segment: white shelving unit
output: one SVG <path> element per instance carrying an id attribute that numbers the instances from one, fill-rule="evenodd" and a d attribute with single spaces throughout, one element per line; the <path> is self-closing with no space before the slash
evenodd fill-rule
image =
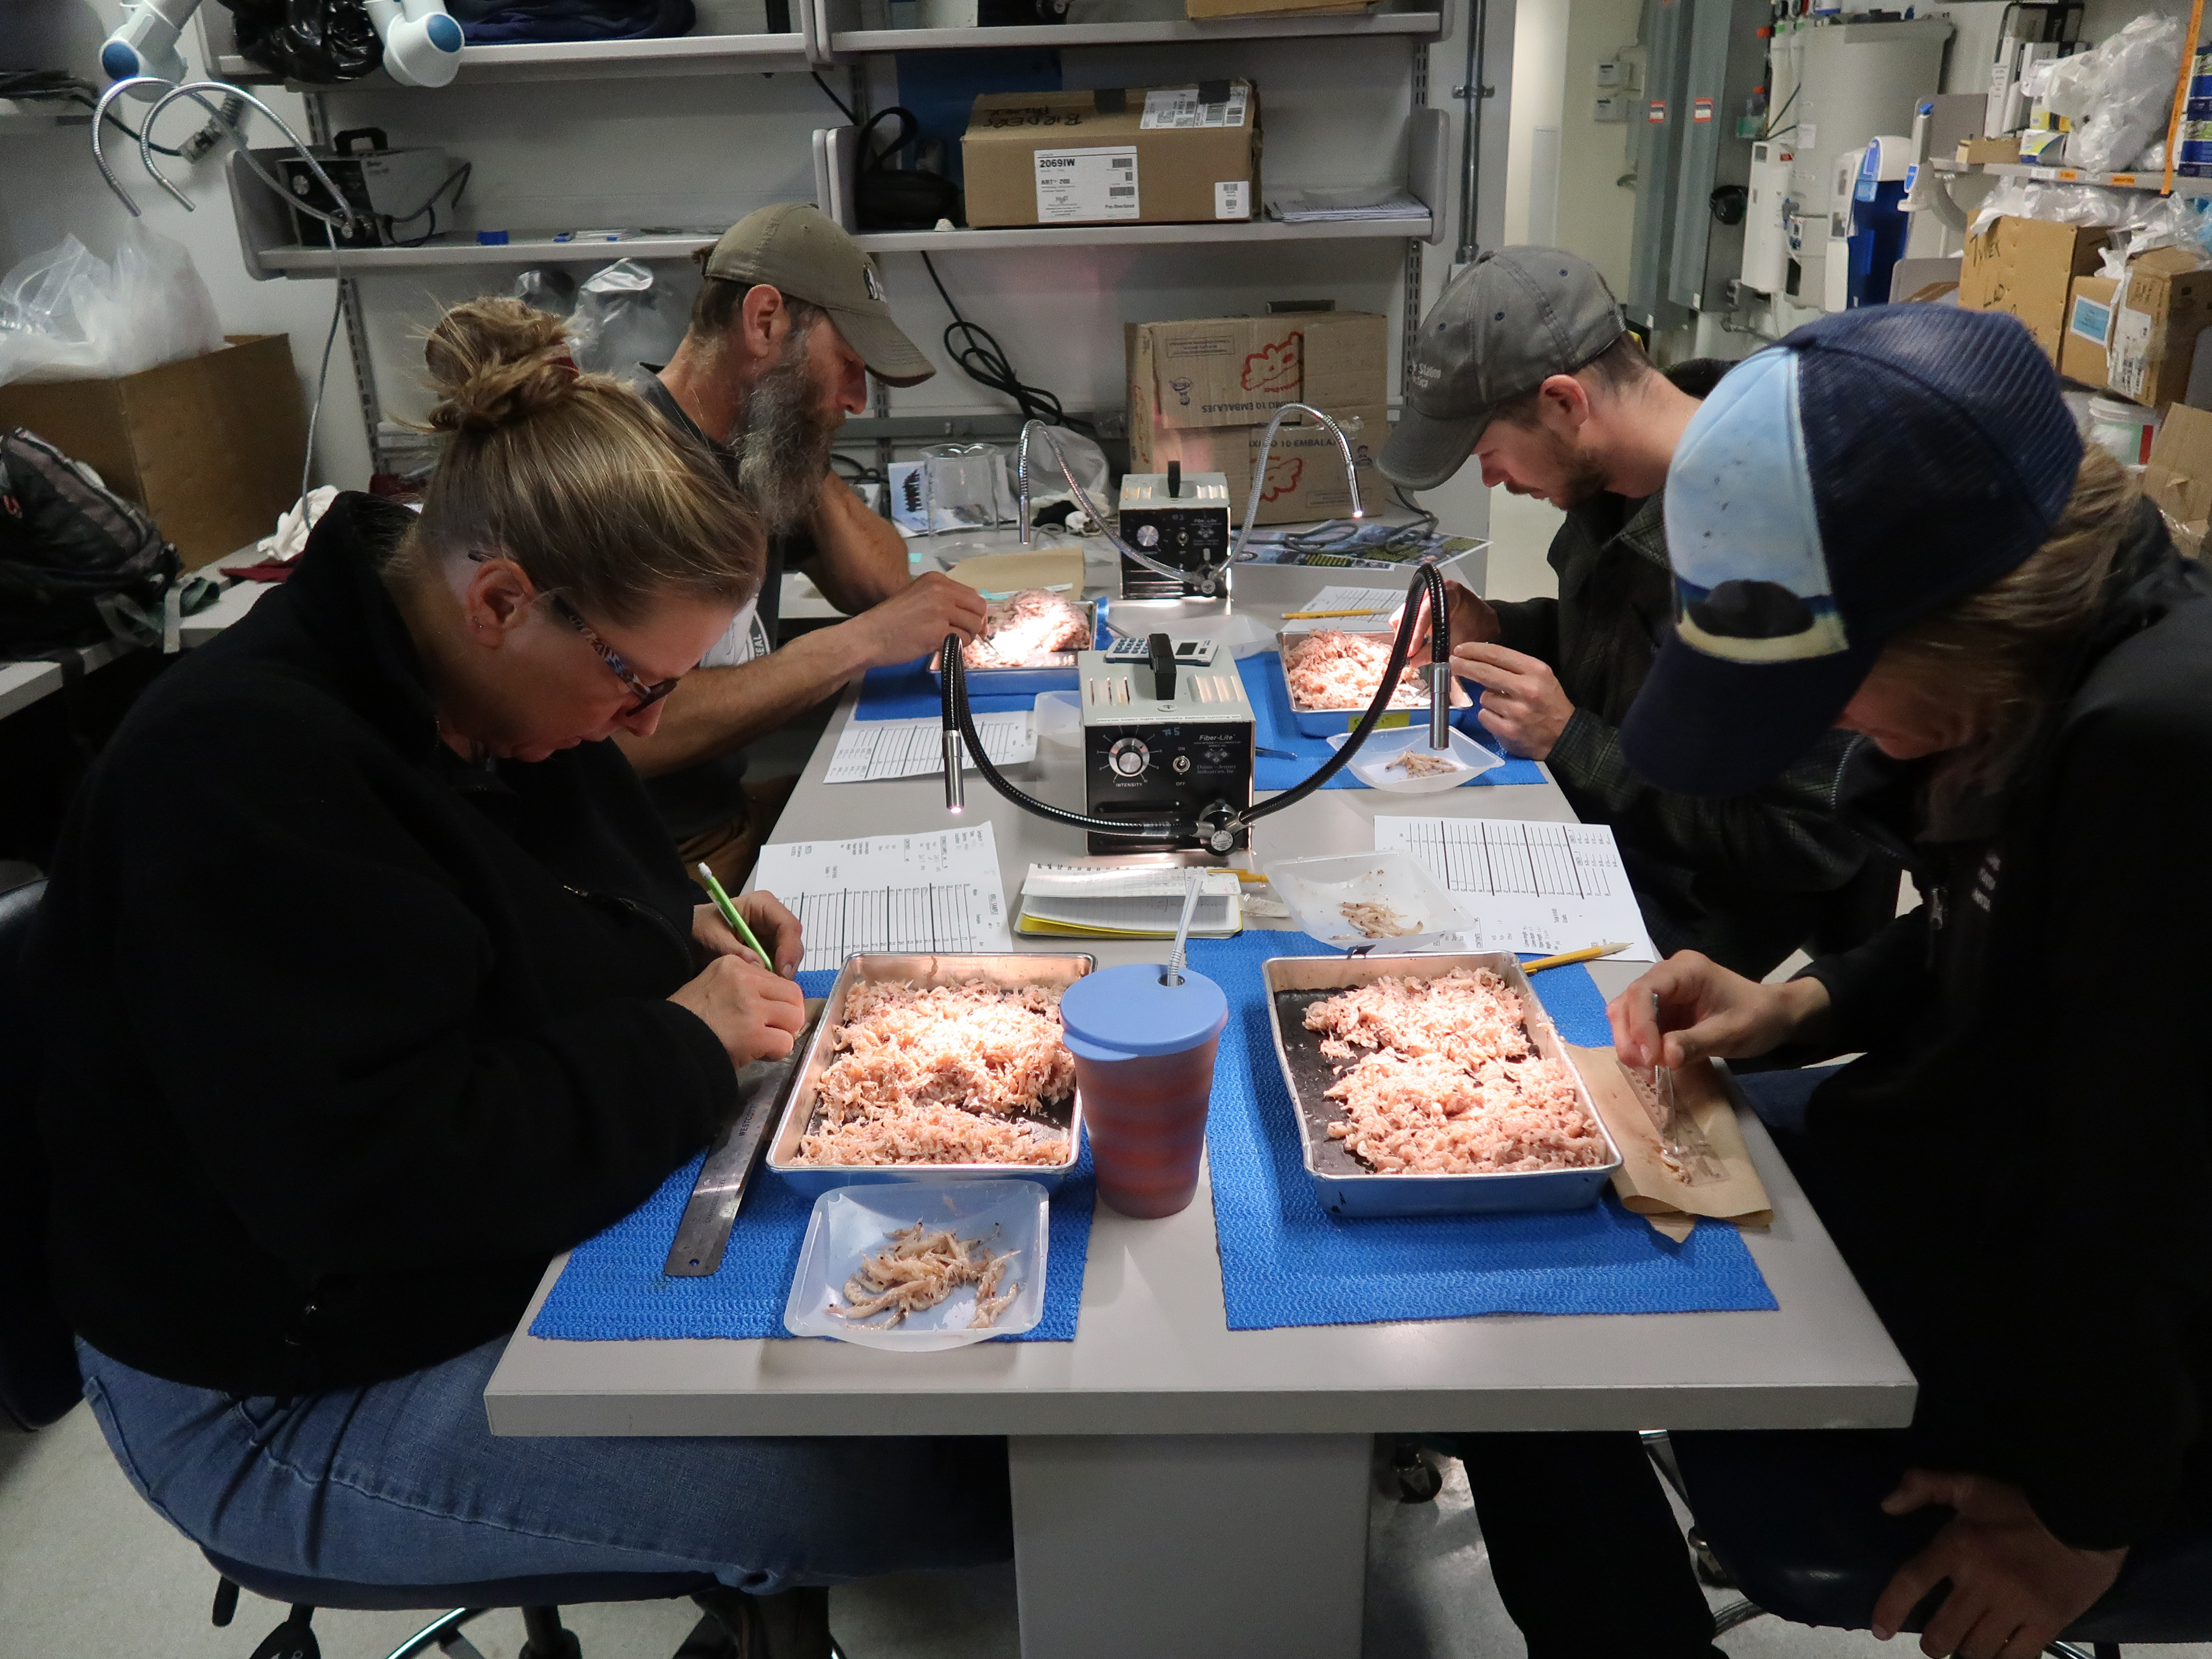
<path id="1" fill-rule="evenodd" d="M 1068 22 L 1053 25 L 939 28 L 875 28 L 860 27 L 861 0 L 817 0 L 827 49 L 837 62 L 870 53 L 1011 48 L 1173 46 L 1262 39 L 1397 35 L 1427 40 L 1443 37 L 1452 27 L 1451 0 L 1430 7 L 1406 9 L 1386 4 L 1364 13 L 1334 15 L 1280 15 L 1197 21 L 1170 19 L 1120 22 Z"/>
<path id="2" fill-rule="evenodd" d="M 1431 240 L 1436 229 L 1434 217 L 1376 222 L 1350 221 L 1289 224 L 1263 221 L 1231 222 L 1079 227 L 1030 227 L 943 231 L 860 233 L 854 238 L 861 247 L 873 253 L 984 252 L 1000 250 L 1177 245 L 1273 243 L 1354 240 Z"/>
<path id="3" fill-rule="evenodd" d="M 744 35 L 696 35 L 659 40 L 470 46 L 462 48 L 460 69 L 448 88 L 415 88 L 424 96 L 489 83 L 613 79 L 681 75 L 714 75 L 804 70 L 811 65 L 807 36 L 797 33 Z M 241 83 L 268 83 L 278 78 L 234 53 L 217 59 L 219 76 Z M 395 88 L 399 85 L 380 71 L 356 83 L 365 88 Z M 322 89 L 305 83 L 289 83 L 295 91 Z"/>
<path id="4" fill-rule="evenodd" d="M 1947 175 L 2019 178 L 2044 182 L 2077 184 L 2157 192 L 2162 190 L 2162 174 L 2155 171 L 2139 173 L 2097 173 L 2061 166 L 1997 163 L 1968 163 L 1938 160 L 1929 163 L 1936 172 Z M 2212 196 L 2212 179 L 2176 176 L 2173 194 L 2195 197 Z"/>
<path id="5" fill-rule="evenodd" d="M 860 234 L 855 240 L 873 253 L 939 252 L 1096 246 L 1300 242 L 1339 240 L 1429 240 L 1435 233 L 1435 220 L 1426 216 L 1415 220 L 1285 224 L 1268 222 L 1012 228 Z M 472 266 L 501 267 L 572 263 L 601 264 L 624 258 L 645 261 L 684 259 L 715 240 L 719 231 L 707 229 L 694 234 L 633 239 L 618 243 L 516 239 L 502 245 L 437 241 L 422 246 L 341 250 L 282 244 L 251 251 L 262 270 L 287 276 L 317 277 Z"/>
<path id="6" fill-rule="evenodd" d="M 17 132 L 51 131 L 58 127 L 90 126 L 91 112 L 80 107 L 52 100 L 0 99 L 0 135 Z"/>
<path id="7" fill-rule="evenodd" d="M 475 190 L 456 229 L 418 246 L 340 249 L 306 243 L 286 204 L 228 161 L 234 211 L 246 270 L 260 280 L 341 278 L 342 306 L 374 454 L 385 419 L 374 358 L 389 362 L 399 336 L 389 307 L 410 307 L 475 281 L 493 289 L 524 266 L 592 268 L 621 258 L 676 265 L 720 234 L 701 213 L 743 211 L 771 178 L 778 200 L 806 192 L 807 160 L 786 149 L 816 121 L 807 71 L 831 67 L 864 116 L 888 83 L 890 53 L 1066 52 L 1068 85 L 1141 85 L 1294 65 L 1271 138 L 1269 184 L 1345 187 L 1370 173 L 1403 188 L 1427 210 L 1415 218 L 1287 224 L 1269 221 L 863 232 L 853 210 L 855 127 L 814 128 L 811 177 L 815 202 L 876 255 L 1004 254 L 1008 283 L 1033 297 L 1039 280 L 1024 256 L 1127 249 L 1117 266 L 1150 273 L 1170 265 L 1170 288 L 1251 287 L 1255 270 L 1285 269 L 1299 289 L 1329 286 L 1338 244 L 1368 307 L 1398 308 L 1376 289 L 1401 295 L 1408 330 L 1422 307 L 1423 245 L 1443 240 L 1455 193 L 1451 115 L 1428 104 L 1428 46 L 1452 32 L 1458 0 L 1386 0 L 1361 13 L 1188 20 L 1182 0 L 1076 0 L 1074 21 L 999 27 L 890 28 L 887 0 L 790 0 L 787 31 L 750 33 L 763 9 L 736 0 L 706 16 L 721 33 L 651 40 L 464 47 L 457 78 L 445 89 L 401 88 L 381 74 L 331 87 L 286 83 L 307 98 L 311 137 L 362 125 L 388 129 L 395 146 L 435 145 L 476 165 Z M 726 151 L 726 183 L 706 170 L 699 146 L 668 153 L 684 164 L 656 171 L 632 147 L 604 178 L 582 152 L 583 135 L 617 148 L 628 122 L 656 145 L 682 145 L 709 119 L 738 123 L 746 140 Z M 201 6 L 204 58 L 222 77 L 266 84 L 279 79 L 240 55 L 226 8 Z M 554 241 L 551 230 L 566 223 L 684 226 L 621 241 Z M 1103 340 L 1087 335 L 1071 374 L 1095 375 Z M 998 285 L 991 260 L 967 266 L 970 294 Z M 1324 111 L 1327 88 L 1356 84 L 1355 106 Z M 486 223 L 509 228 L 505 243 L 477 243 L 472 228 Z M 543 128 L 559 135 L 541 158 L 521 137 Z M 1013 328 L 1037 328 L 1035 311 L 1015 301 Z M 1113 297 L 1092 296 L 1092 307 L 1111 313 Z"/>

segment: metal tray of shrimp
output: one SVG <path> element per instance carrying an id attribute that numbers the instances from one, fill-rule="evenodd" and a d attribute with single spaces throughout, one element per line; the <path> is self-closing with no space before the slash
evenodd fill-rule
<path id="1" fill-rule="evenodd" d="M 1088 954 L 975 953 L 881 953 L 849 956 L 836 978 L 799 1062 L 798 1075 L 766 1154 L 767 1167 L 795 1190 L 811 1197 L 845 1185 L 1003 1177 L 1022 1178 L 1054 1188 L 1073 1170 L 1079 1155 L 1082 1124 L 1079 1091 L 1072 1090 L 1065 1099 L 1048 1102 L 1042 1112 L 1025 1121 L 1047 1126 L 1066 1138 L 1066 1158 L 1054 1164 L 966 1163 L 830 1165 L 801 1161 L 801 1139 L 817 1126 L 820 1078 L 836 1056 L 835 1043 L 854 985 L 863 982 L 908 981 L 927 988 L 977 980 L 1008 988 L 1042 983 L 1062 990 L 1096 968 L 1096 958 Z"/>
<path id="2" fill-rule="evenodd" d="M 1275 1050 L 1298 1122 L 1304 1163 L 1324 1209 L 1347 1217 L 1563 1211 L 1594 1205 L 1621 1161 L 1619 1151 L 1548 1016 L 1513 955 L 1502 953 L 1422 953 L 1419 954 L 1270 958 L 1262 964 Z M 1340 1065 L 1320 1053 L 1321 1035 L 1304 1027 L 1305 1009 L 1328 995 L 1387 976 L 1433 978 L 1459 969 L 1486 968 L 1499 975 L 1517 996 L 1537 1054 L 1566 1064 L 1578 1103 L 1594 1122 L 1607 1150 L 1607 1161 L 1596 1165 L 1554 1170 L 1462 1174 L 1384 1173 L 1370 1169 L 1328 1129 L 1341 1115 L 1323 1093 L 1340 1076 Z"/>
<path id="3" fill-rule="evenodd" d="M 1325 622 L 1302 628 L 1286 625 L 1279 635 L 1278 650 L 1287 700 L 1298 732 L 1308 737 L 1323 737 L 1352 730 L 1365 714 L 1373 693 L 1352 707 L 1311 708 L 1301 703 L 1291 690 L 1291 647 L 1297 640 L 1332 625 Z M 1416 690 L 1420 701 L 1411 708 L 1394 708 L 1385 711 L 1377 728 L 1410 726 L 1417 717 L 1425 720 L 1428 701 L 1425 686 Z M 1394 631 L 1344 628 L 1339 631 L 1380 639 L 1387 648 L 1395 640 Z M 1452 682 L 1452 708 L 1470 708 L 1474 700 L 1456 678 Z"/>
<path id="4" fill-rule="evenodd" d="M 1081 599 L 1072 602 L 1085 618 L 1087 633 L 1082 647 L 1046 653 L 1024 665 L 987 669 L 967 668 L 963 680 L 971 696 L 1025 694 L 1036 691 L 1078 689 L 1077 650 L 1094 648 L 1099 635 L 1097 601 Z M 941 662 L 933 653 L 927 660 L 933 680 L 942 686 Z"/>

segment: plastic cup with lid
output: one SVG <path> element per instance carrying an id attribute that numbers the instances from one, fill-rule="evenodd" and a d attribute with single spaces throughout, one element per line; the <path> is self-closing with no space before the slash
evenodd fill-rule
<path id="1" fill-rule="evenodd" d="M 1187 1208 L 1195 1194 L 1218 1044 L 1228 1017 L 1226 998 L 1216 982 L 1187 969 L 1179 985 L 1167 983 L 1159 963 L 1112 967 L 1085 975 L 1062 994 L 1060 1007 L 1065 1041 L 1073 1059 L 1100 1197 L 1123 1215 L 1141 1218 L 1164 1218 Z"/>

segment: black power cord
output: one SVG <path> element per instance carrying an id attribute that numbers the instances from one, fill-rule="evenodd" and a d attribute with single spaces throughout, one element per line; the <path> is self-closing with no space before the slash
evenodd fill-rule
<path id="1" fill-rule="evenodd" d="M 0 99 L 70 103 L 91 111 L 98 108 L 98 96 L 89 82 L 62 70 L 0 71 Z M 135 143 L 143 142 L 141 134 L 125 123 L 111 106 L 105 118 Z M 188 159 L 183 150 L 153 143 L 149 147 L 155 153 L 178 159 Z"/>
<path id="2" fill-rule="evenodd" d="M 857 125 L 858 118 L 852 107 L 842 98 L 836 92 L 817 71 L 811 71 L 811 77 L 817 85 L 845 117 L 848 121 Z"/>
<path id="3" fill-rule="evenodd" d="M 1074 828 L 1136 840 L 1198 839 L 1218 854 L 1232 849 L 1235 834 L 1261 817 L 1287 809 L 1327 785 L 1355 756 L 1389 708 L 1404 671 L 1425 596 L 1432 618 L 1447 615 L 1444 581 L 1432 561 L 1423 561 L 1410 582 L 1391 653 L 1371 704 L 1340 747 L 1302 782 L 1257 805 L 1231 810 L 1224 821 L 1127 822 L 1101 818 L 1036 799 L 1004 777 L 989 758 L 974 722 L 964 680 L 964 663 L 959 635 L 949 633 L 940 648 L 941 726 L 945 734 L 958 731 L 982 778 L 1005 799 L 1034 815 Z M 1431 627 L 1431 662 L 1441 665 L 1450 659 L 1448 629 Z"/>
<path id="4" fill-rule="evenodd" d="M 944 344 L 957 365 L 972 381 L 1012 399 L 1024 420 L 1036 419 L 1096 435 L 1091 423 L 1066 415 L 1059 398 L 1048 390 L 1026 384 L 1016 374 L 1002 346 L 988 330 L 965 319 L 950 296 L 926 251 L 921 256 L 926 270 L 954 321 L 944 331 Z"/>
<path id="5" fill-rule="evenodd" d="M 449 188 L 453 191 L 447 205 L 450 210 L 457 213 L 472 173 L 472 162 L 463 162 L 441 182 L 419 208 L 409 215 L 393 217 L 388 222 L 388 229 L 396 233 L 398 228 L 428 216 L 429 226 L 421 236 L 411 240 L 394 240 L 393 246 L 419 247 L 429 242 L 438 232 L 438 221 L 435 209 L 438 200 Z"/>

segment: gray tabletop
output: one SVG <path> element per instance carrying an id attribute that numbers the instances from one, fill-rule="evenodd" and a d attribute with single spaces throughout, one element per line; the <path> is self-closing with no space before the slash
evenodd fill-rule
<path id="1" fill-rule="evenodd" d="M 1051 1436 L 1358 1434 L 1417 1430 L 1896 1426 L 1910 1420 L 1914 1381 L 1763 1128 L 1745 1114 L 1746 1139 L 1774 1203 L 1774 1226 L 1746 1240 L 1780 1308 L 1775 1311 L 1586 1316 L 1510 1316 L 1243 1332 L 1227 1329 L 1208 1182 L 1188 1210 L 1165 1221 L 1130 1221 L 1100 1206 L 1091 1235 L 1077 1339 L 1072 1343 L 997 1343 L 927 1356 L 898 1356 L 836 1342 L 732 1340 L 549 1341 L 526 1330 L 566 1258 L 555 1260 L 485 1393 L 495 1433 L 562 1435 L 994 1433 Z M 1546 785 L 1472 787 L 1407 801 L 1364 790 L 1326 791 L 1255 828 L 1260 859 L 1368 848 L 1376 812 L 1572 820 L 1565 796 Z M 848 692 L 777 827 L 780 842 L 942 828 L 947 822 L 937 778 L 831 787 L 820 780 L 855 698 Z M 1081 854 L 1081 835 L 1019 811 L 977 781 L 969 787 L 967 817 L 993 822 L 1010 898 L 1030 863 Z M 1324 584 L 1360 580 L 1355 571 L 1240 571 L 1239 610 L 1273 616 Z M 1044 743 L 1023 785 L 1047 800 L 1081 805 L 1076 751 Z M 1158 958 L 1158 945 L 1101 942 L 1088 947 L 1105 963 Z M 1642 968 L 1601 963 L 1592 971 L 1610 994 Z"/>

